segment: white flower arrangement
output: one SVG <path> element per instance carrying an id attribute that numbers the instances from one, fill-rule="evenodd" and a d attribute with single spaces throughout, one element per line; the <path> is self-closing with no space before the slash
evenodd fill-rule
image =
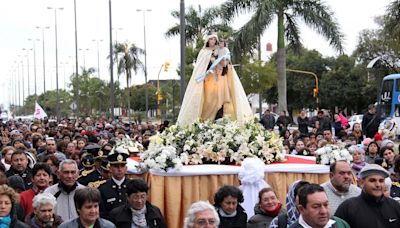
<path id="1" fill-rule="evenodd" d="M 120 153 L 124 153 L 128 154 L 133 153 L 141 153 L 145 150 L 144 149 L 143 145 L 136 141 L 132 139 L 128 136 L 125 137 L 121 139 L 117 140 L 116 139 L 116 143 L 111 152 L 112 154 L 115 150 L 116 151 Z"/>
<path id="2" fill-rule="evenodd" d="M 184 165 L 211 164 L 240 164 L 246 157 L 257 157 L 267 164 L 274 162 L 285 161 L 285 156 L 281 139 L 273 132 L 265 130 L 263 126 L 254 121 L 242 124 L 227 118 L 223 118 L 215 121 L 209 121 L 203 122 L 197 121 L 191 125 L 184 127 L 174 125 L 167 129 L 162 133 L 151 137 L 148 150 L 141 153 L 141 168 L 146 169 L 166 170 L 169 168 L 174 168 L 178 170 Z"/>
<path id="3" fill-rule="evenodd" d="M 333 145 L 335 144 L 329 144 L 321 148 L 317 149 L 316 154 L 317 158 L 316 160 L 318 164 L 327 165 L 329 165 L 337 161 L 345 161 L 349 163 L 353 160 L 353 158 L 349 151 L 341 144 Z"/>

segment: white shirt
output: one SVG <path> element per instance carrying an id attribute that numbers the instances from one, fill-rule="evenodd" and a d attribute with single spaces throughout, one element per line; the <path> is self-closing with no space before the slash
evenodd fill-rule
<path id="1" fill-rule="evenodd" d="M 308 225 L 304 220 L 301 214 L 299 218 L 299 223 L 302 227 L 307 228 L 312 228 L 312 226 Z M 337 222 L 331 219 L 330 218 L 328 222 L 324 227 L 324 228 L 328 228 L 333 227 L 331 226 Z"/>

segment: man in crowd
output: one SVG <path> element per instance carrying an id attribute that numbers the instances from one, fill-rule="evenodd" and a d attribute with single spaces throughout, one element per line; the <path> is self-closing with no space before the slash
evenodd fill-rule
<path id="1" fill-rule="evenodd" d="M 98 182 L 102 180 L 102 175 L 95 169 L 93 156 L 91 154 L 87 154 L 83 157 L 81 162 L 85 169 L 81 170 L 80 175 L 78 179 L 78 182 L 84 186 L 95 187 L 97 188 L 99 186 Z"/>
<path id="2" fill-rule="evenodd" d="M 329 205 L 330 213 L 334 214 L 339 205 L 347 199 L 360 195 L 361 189 L 356 186 L 352 184 L 352 171 L 350 165 L 345 161 L 338 161 L 330 164 L 330 180 L 326 182 L 321 185 L 324 189 L 328 197 L 329 201 Z"/>
<path id="3" fill-rule="evenodd" d="M 184 228 L 201 228 L 205 227 L 212 228 L 216 228 L 219 226 L 220 220 L 218 215 L 215 209 L 209 202 L 203 201 L 200 201 L 193 203 L 189 209 L 187 214 L 184 220 Z"/>
<path id="4" fill-rule="evenodd" d="M 70 159 L 66 159 L 60 163 L 58 171 L 59 183 L 51 186 L 44 191 L 53 195 L 57 200 L 57 212 L 65 222 L 66 221 L 78 217 L 75 206 L 74 201 L 74 195 L 77 189 L 86 188 L 77 182 L 77 180 L 79 173 L 78 167 L 75 161 Z"/>
<path id="5" fill-rule="evenodd" d="M 324 190 L 320 185 L 316 184 L 310 184 L 304 186 L 299 190 L 298 199 L 298 209 L 300 213 L 299 219 L 295 223 L 290 226 L 290 228 L 347 228 L 351 228 L 346 222 L 339 218 L 331 216 L 328 206 L 329 205 L 328 198 Z"/>
<path id="6" fill-rule="evenodd" d="M 23 179 L 24 183 L 25 189 L 28 189 L 32 187 L 32 176 L 31 171 L 28 166 L 28 160 L 27 156 L 25 152 L 21 150 L 16 150 L 11 156 L 11 165 L 10 169 L 6 172 L 7 177 L 13 176 L 14 175 L 18 175 Z"/>
<path id="7" fill-rule="evenodd" d="M 376 113 L 376 108 L 374 104 L 370 104 L 368 107 L 368 111 L 363 115 L 362 124 L 362 130 L 364 134 L 367 138 L 374 138 L 375 135 L 378 131 L 380 120 L 377 114 Z"/>
<path id="8" fill-rule="evenodd" d="M 362 192 L 359 196 L 348 199 L 341 204 L 336 211 L 335 215 L 345 220 L 353 228 L 375 228 L 379 227 L 386 228 L 396 228 L 400 227 L 400 204 L 392 199 L 384 196 L 383 191 L 384 191 L 385 179 L 389 174 L 385 169 L 378 165 L 374 164 L 367 164 L 360 172 Z"/>
<path id="9" fill-rule="evenodd" d="M 332 131 L 331 129 L 324 129 L 323 132 L 324 139 L 326 140 L 328 144 L 335 144 L 336 142 L 333 136 Z"/>
<path id="10" fill-rule="evenodd" d="M 66 159 L 66 155 L 61 152 L 57 151 L 57 144 L 54 138 L 50 138 L 46 139 L 46 144 L 47 148 L 46 151 L 43 152 L 37 156 L 38 160 L 39 161 L 43 161 L 46 156 L 52 154 L 53 154 L 61 161 Z"/>
<path id="11" fill-rule="evenodd" d="M 264 127 L 265 129 L 269 130 L 273 130 L 275 125 L 275 119 L 273 115 L 272 116 L 269 109 L 267 109 L 264 113 L 264 114 L 260 122 Z"/>
<path id="12" fill-rule="evenodd" d="M 32 201 L 35 195 L 42 193 L 45 189 L 49 187 L 50 178 L 51 172 L 50 167 L 45 163 L 36 163 L 33 168 L 32 171 L 32 176 L 33 184 L 32 188 L 20 193 L 20 204 L 23 208 L 25 212 L 25 214 L 29 214 L 33 212 Z"/>
<path id="13" fill-rule="evenodd" d="M 107 181 L 99 187 L 101 194 L 100 212 L 102 218 L 110 219 L 108 215 L 111 210 L 122 205 L 127 204 L 127 188 L 128 180 L 125 176 L 127 172 L 127 159 L 130 155 L 127 153 L 119 153 L 115 150 L 114 153 L 109 154 L 108 158 L 110 165 L 111 179 Z"/>

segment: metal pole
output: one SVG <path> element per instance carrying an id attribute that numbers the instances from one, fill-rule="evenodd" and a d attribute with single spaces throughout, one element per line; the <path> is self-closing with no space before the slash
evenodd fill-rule
<path id="1" fill-rule="evenodd" d="M 44 33 L 44 29 L 49 29 L 49 27 L 42 27 L 38 26 L 35 28 L 43 30 L 42 31 L 42 46 L 43 50 L 42 48 L 43 56 L 43 93 L 47 92 L 46 91 L 46 75 L 45 58 L 45 44 Z"/>
<path id="2" fill-rule="evenodd" d="M 76 113 L 77 119 L 79 116 L 79 100 L 80 83 L 78 82 L 79 78 L 78 66 L 78 49 L 77 30 L 77 15 L 76 4 L 76 0 L 74 0 L 74 11 L 75 29 L 75 62 L 75 78 L 77 82 L 76 85 L 76 92 L 75 90 L 76 96 L 76 104 L 77 110 L 76 108 Z"/>
<path id="3" fill-rule="evenodd" d="M 148 96 L 148 92 L 147 69 L 147 57 L 146 38 L 146 28 L 145 15 L 146 11 L 151 13 L 151 9 L 138 9 L 135 11 L 139 12 L 142 11 L 143 13 L 143 22 L 144 40 L 144 64 L 145 84 L 145 98 L 146 114 L 146 118 L 150 117 L 149 116 L 149 103 Z"/>
<path id="4" fill-rule="evenodd" d="M 57 29 L 57 10 L 63 10 L 63 8 L 54 8 L 55 27 L 55 49 L 56 73 L 56 107 L 57 121 L 60 121 L 60 106 L 59 89 L 59 84 L 58 65 L 58 48 Z M 48 9 L 53 9 L 52 7 L 48 7 Z"/>
<path id="5" fill-rule="evenodd" d="M 180 74 L 181 78 L 180 79 L 180 99 L 181 105 L 183 100 L 186 88 L 185 81 L 185 48 L 186 44 L 185 29 L 185 5 L 184 0 L 181 0 L 180 3 L 180 45 L 181 45 L 180 49 L 181 53 L 180 52 L 181 56 L 180 63 L 181 61 L 180 68 Z"/>
<path id="6" fill-rule="evenodd" d="M 34 91 L 35 96 L 37 96 L 37 76 L 36 72 L 37 74 L 36 67 L 36 54 L 35 41 L 33 38 L 33 43 L 34 59 L 34 86 L 35 84 L 34 89 L 35 93 Z"/>
<path id="7" fill-rule="evenodd" d="M 28 85 L 28 96 L 30 96 L 30 68 L 29 64 L 30 66 L 29 55 L 29 49 L 27 49 L 27 67 L 28 75 L 27 73 L 28 79 L 28 83 L 27 81 Z"/>
<path id="8" fill-rule="evenodd" d="M 111 116 L 113 120 L 114 118 L 114 88 L 113 69 L 113 54 L 112 35 L 112 5 L 111 0 L 109 0 L 109 28 L 110 44 L 109 42 L 110 52 L 110 106 Z"/>
<path id="9" fill-rule="evenodd" d="M 22 106 L 24 106 L 25 93 L 24 90 L 25 92 L 24 87 L 25 86 L 24 83 L 25 85 L 24 80 L 25 82 L 24 77 L 24 66 L 23 57 L 20 58 L 22 58 L 21 62 L 22 72 L 21 70 L 22 74 L 21 73 L 22 81 Z"/>
<path id="10" fill-rule="evenodd" d="M 318 78 L 316 74 L 312 72 L 299 70 L 287 69 L 285 70 L 288 72 L 292 72 L 305 74 L 314 76 L 315 80 L 315 88 L 317 89 L 318 93 L 316 95 L 316 102 L 317 110 L 319 110 L 319 95 L 318 97 L 319 91 L 319 83 Z"/>

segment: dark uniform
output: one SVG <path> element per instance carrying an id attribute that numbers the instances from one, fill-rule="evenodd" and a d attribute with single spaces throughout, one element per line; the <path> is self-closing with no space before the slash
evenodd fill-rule
<path id="1" fill-rule="evenodd" d="M 94 187 L 97 188 L 103 183 L 104 183 L 101 173 L 96 170 L 94 166 L 94 160 L 93 156 L 86 151 L 84 152 L 86 156 L 83 157 L 81 162 L 82 164 L 85 168 L 84 169 L 80 171 L 80 175 L 78 179 L 78 182 L 83 185 L 90 187 Z M 84 148 L 84 150 L 86 150 L 86 148 L 92 146 L 90 145 Z"/>
<path id="2" fill-rule="evenodd" d="M 102 185 L 99 188 L 101 194 L 100 211 L 100 215 L 102 218 L 109 219 L 109 212 L 113 209 L 122 205 L 126 205 L 128 203 L 127 198 L 127 186 L 129 181 L 126 177 L 120 186 L 111 178 Z M 127 164 L 126 159 L 130 156 L 127 154 L 114 152 L 116 153 L 109 154 L 108 157 L 109 162 L 111 165 L 116 164 Z"/>

